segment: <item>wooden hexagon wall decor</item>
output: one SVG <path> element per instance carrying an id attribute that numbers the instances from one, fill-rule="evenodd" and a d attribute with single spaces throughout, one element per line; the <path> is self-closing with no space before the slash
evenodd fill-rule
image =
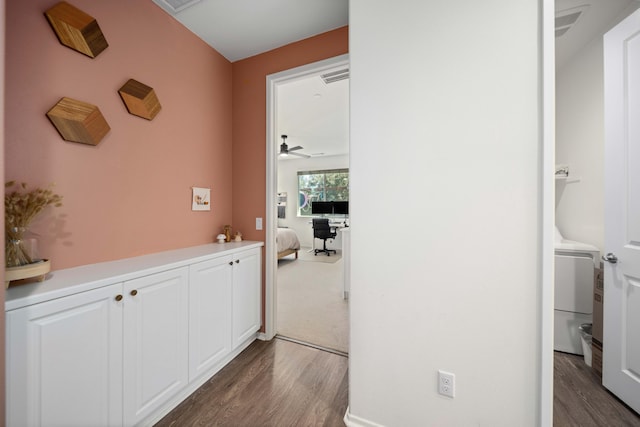
<path id="1" fill-rule="evenodd" d="M 133 79 L 129 79 L 118 91 L 129 113 L 146 119 L 151 120 L 158 114 L 161 109 L 161 106 L 153 89 L 146 85 Z"/>
<path id="2" fill-rule="evenodd" d="M 97 145 L 111 129 L 97 106 L 65 97 L 47 112 L 47 116 L 60 134 L 64 140 L 92 145 Z"/>
<path id="3" fill-rule="evenodd" d="M 64 1 L 61 1 L 46 11 L 45 15 L 61 43 L 66 46 L 90 57 L 94 58 L 109 46 L 97 22 L 94 18 L 72 5 Z"/>

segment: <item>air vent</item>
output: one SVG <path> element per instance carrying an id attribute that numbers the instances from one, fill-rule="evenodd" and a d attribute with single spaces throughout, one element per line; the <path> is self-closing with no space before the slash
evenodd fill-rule
<path id="1" fill-rule="evenodd" d="M 202 0 L 161 0 L 168 8 L 171 11 L 175 13 L 179 12 L 191 6 L 192 6 L 201 1 Z"/>
<path id="2" fill-rule="evenodd" d="M 589 4 L 577 7 L 556 12 L 555 19 L 555 38 L 560 37 L 567 33 L 578 21 L 586 10 L 589 8 Z"/>
<path id="3" fill-rule="evenodd" d="M 332 83 L 349 78 L 349 69 L 347 68 L 348 69 L 343 69 L 336 71 L 331 72 L 324 74 L 320 75 L 325 84 L 329 84 Z"/>

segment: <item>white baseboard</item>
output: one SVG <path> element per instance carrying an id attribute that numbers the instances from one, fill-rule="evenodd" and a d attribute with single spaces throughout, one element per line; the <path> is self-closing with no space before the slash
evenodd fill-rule
<path id="1" fill-rule="evenodd" d="M 347 427 L 385 427 L 380 424 L 370 421 L 354 415 L 350 413 L 350 408 L 347 406 L 347 410 L 343 419 L 344 422 Z"/>

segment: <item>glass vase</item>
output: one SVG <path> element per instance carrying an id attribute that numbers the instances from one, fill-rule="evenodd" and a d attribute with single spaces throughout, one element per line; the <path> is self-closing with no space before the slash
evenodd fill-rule
<path id="1" fill-rule="evenodd" d="M 25 227 L 8 227 L 6 230 L 5 247 L 6 267 L 17 267 L 29 264 L 33 262 L 31 257 L 25 246 L 24 236 L 27 230 Z"/>

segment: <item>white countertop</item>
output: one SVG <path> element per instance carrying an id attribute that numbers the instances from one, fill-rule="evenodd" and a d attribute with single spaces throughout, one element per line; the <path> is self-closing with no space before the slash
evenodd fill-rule
<path id="1" fill-rule="evenodd" d="M 87 265 L 61 270 L 53 271 L 47 274 L 45 281 L 20 285 L 7 289 L 5 296 L 5 311 L 11 310 L 80 292 L 84 292 L 104 286 L 125 281 L 170 269 L 177 268 L 221 256 L 229 255 L 249 249 L 263 246 L 264 242 L 252 241 L 241 241 L 243 242 L 215 243 L 162 252 L 119 260 Z"/>

